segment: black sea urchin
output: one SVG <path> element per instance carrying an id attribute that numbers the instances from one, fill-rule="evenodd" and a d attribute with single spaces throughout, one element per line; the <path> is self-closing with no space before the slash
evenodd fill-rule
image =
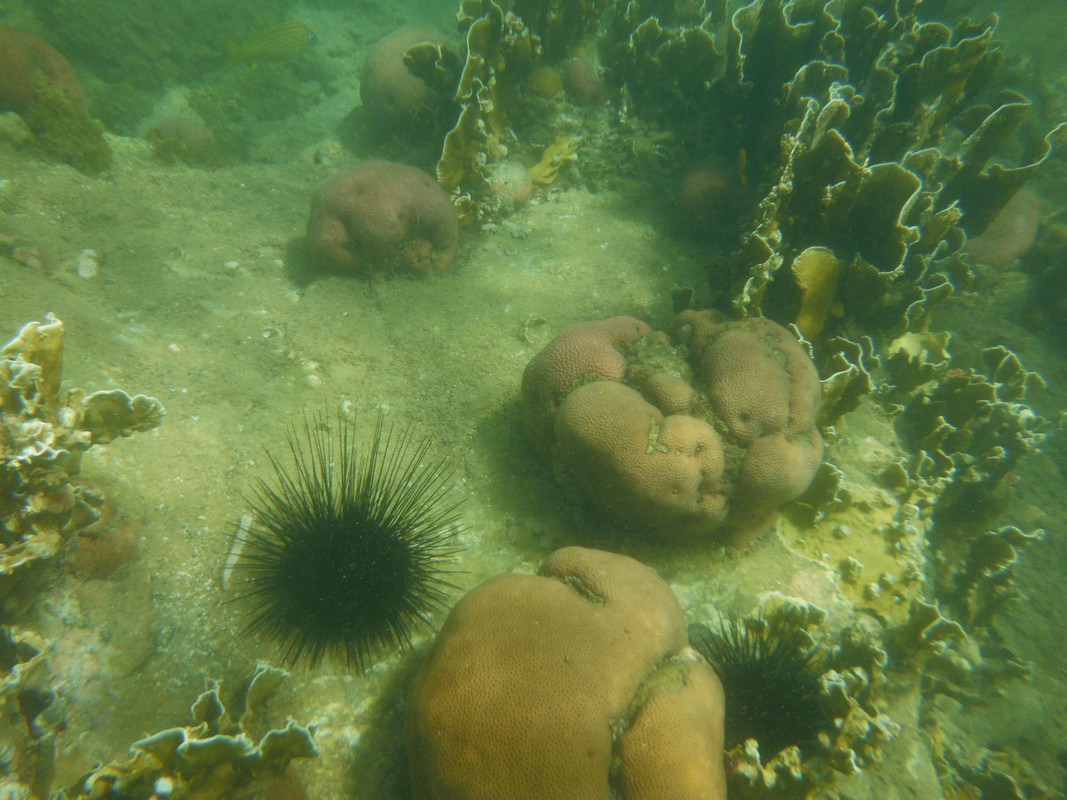
<path id="1" fill-rule="evenodd" d="M 703 626 L 692 632 L 693 645 L 710 663 L 722 681 L 726 698 L 725 745 L 727 750 L 749 739 L 755 739 L 765 760 L 772 758 L 785 748 L 796 744 L 805 755 L 816 741 L 819 733 L 829 728 L 832 722 L 822 698 L 820 677 L 824 670 L 817 648 L 806 631 L 786 623 L 772 623 L 757 617 L 751 626 L 740 620 L 725 622 L 716 630 Z"/>
<path id="2" fill-rule="evenodd" d="M 272 482 L 257 480 L 249 503 L 255 522 L 238 532 L 241 554 L 236 569 L 246 579 L 239 597 L 251 602 L 249 628 L 277 640 L 288 664 L 306 656 L 314 667 L 328 653 L 363 671 L 374 657 L 409 643 L 410 626 L 441 607 L 450 587 L 445 566 L 459 548 L 454 542 L 458 503 L 451 496 L 451 473 L 441 460 L 424 465 L 430 440 L 415 437 L 410 426 L 399 432 L 386 428 L 380 413 L 369 446 L 358 449 L 351 426 L 340 416 L 332 429 L 324 412 L 304 421 L 302 432 L 293 426 L 286 435 L 294 466 L 288 470 L 267 451 L 275 474 Z"/>

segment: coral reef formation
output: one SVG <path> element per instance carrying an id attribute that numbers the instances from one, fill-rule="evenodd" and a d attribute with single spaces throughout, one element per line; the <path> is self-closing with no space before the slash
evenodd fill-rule
<path id="1" fill-rule="evenodd" d="M 623 523 L 659 537 L 689 540 L 723 537 L 741 545 L 767 527 L 779 507 L 805 492 L 822 460 L 822 438 L 815 424 L 821 389 L 814 365 L 794 335 L 772 321 L 756 318 L 732 323 L 710 311 L 685 311 L 672 323 L 673 341 L 636 319 L 621 317 L 578 325 L 559 335 L 525 368 L 522 388 L 527 430 L 534 445 L 551 459 L 563 486 L 575 496 Z"/>
<path id="2" fill-rule="evenodd" d="M 661 798 L 725 800 L 722 752 L 723 697 L 719 681 L 707 664 L 688 647 L 684 617 L 668 586 L 650 569 L 628 557 L 570 546 L 549 555 L 536 575 L 500 574 L 472 590 L 454 607 L 409 692 L 405 727 L 413 791 L 417 800 L 443 800 L 447 798 L 534 800 L 617 796 L 631 800 Z"/>
<path id="3" fill-rule="evenodd" d="M 608 75 L 633 100 L 630 110 L 673 131 L 672 151 L 687 159 L 739 165 L 739 179 L 762 190 L 733 211 L 744 222 L 741 240 L 716 266 L 717 303 L 744 315 L 761 314 L 783 323 L 807 321 L 805 335 L 819 337 L 873 335 L 879 348 L 906 332 L 921 332 L 933 307 L 967 280 L 968 269 L 959 252 L 967 236 L 978 236 L 1021 186 L 1067 138 L 1067 124 L 1057 127 L 1015 167 L 993 162 L 1026 114 L 1029 102 L 1014 92 L 998 91 L 992 77 L 1003 55 L 992 42 L 996 17 L 979 22 L 964 20 L 955 27 L 917 19 L 917 3 L 836 1 L 828 3 L 758 0 L 740 7 L 728 21 L 725 42 L 715 29 L 725 21 L 718 4 L 671 4 L 670 15 L 630 3 L 617 3 L 611 23 L 615 43 L 607 52 Z M 812 320 L 812 303 L 825 308 Z M 813 258 L 816 246 L 825 257 Z"/>
<path id="4" fill-rule="evenodd" d="M 721 674 L 726 693 L 726 771 L 730 798 L 810 798 L 814 789 L 829 787 L 836 777 L 858 775 L 879 756 L 879 749 L 898 735 L 901 727 L 884 713 L 885 673 L 889 660 L 882 643 L 882 631 L 861 621 L 831 630 L 826 611 L 798 598 L 772 592 L 763 596 L 754 612 L 729 622 L 720 620 L 718 628 L 701 623 L 691 626 L 690 637 L 696 647 Z"/>
<path id="5" fill-rule="evenodd" d="M 397 271 L 421 275 L 446 270 L 452 262 L 458 240 L 458 220 L 447 196 L 429 175 L 414 167 L 381 160 L 372 160 L 357 164 L 329 178 L 320 185 L 314 194 L 307 226 L 307 244 L 311 260 L 316 266 L 343 273 L 366 274 L 375 271 Z"/>
<path id="6" fill-rule="evenodd" d="M 553 123 L 554 112 L 543 110 L 539 103 L 554 109 L 563 81 L 555 67 L 560 64 L 576 102 L 595 104 L 603 101 L 607 94 L 588 68 L 562 66 L 586 42 L 598 23 L 599 2 L 588 0 L 563 4 L 538 0 L 499 4 L 493 0 L 464 0 L 458 15 L 459 27 L 465 38 L 465 50 L 459 54 L 442 44 L 427 42 L 410 47 L 403 57 L 410 70 L 435 92 L 448 99 L 452 115 L 442 126 L 443 139 L 436 167 L 438 181 L 453 201 L 463 225 L 508 213 L 513 207 L 493 191 L 499 171 L 541 148 L 549 148 L 562 136 Z M 571 148 L 565 159 L 571 160 L 577 144 L 576 136 L 565 136 L 563 148 Z M 546 184 L 555 178 L 554 170 L 542 180 Z M 522 122 L 523 137 L 515 133 Z"/>
<path id="7" fill-rule="evenodd" d="M 392 32 L 375 44 L 368 54 L 360 80 L 360 96 L 365 110 L 390 133 L 405 135 L 436 128 L 439 117 L 451 98 L 444 96 L 433 86 L 415 76 L 405 62 L 405 53 L 422 42 L 438 48 L 447 41 L 444 34 L 429 28 L 402 28 Z"/>
<path id="8" fill-rule="evenodd" d="M 17 627 L 2 627 L 0 631 L 0 751 L 4 752 L 0 766 L 0 795 L 13 798 L 46 798 L 53 778 L 56 746 L 53 736 L 64 727 L 65 705 L 58 695 L 47 657 L 49 643 L 33 632 Z"/>
<path id="9" fill-rule="evenodd" d="M 0 532 L 3 548 L 0 558 L 0 613 L 6 620 L 28 606 L 45 580 L 64 542 L 82 532 L 98 519 L 103 495 L 77 480 L 82 453 L 92 447 L 159 426 L 165 411 L 157 399 L 141 395 L 130 396 L 118 389 L 90 393 L 65 389 L 61 386 L 63 323 L 50 313 L 42 322 L 27 323 L 12 340 L 0 348 Z"/>
<path id="10" fill-rule="evenodd" d="M 95 173 L 111 165 L 111 151 L 102 136 L 103 127 L 90 117 L 81 85 L 73 68 L 64 56 L 47 42 L 28 33 L 0 25 L 0 110 L 13 111 L 23 119 L 34 136 L 33 143 L 40 152 L 50 158 L 68 163 L 86 172 Z"/>
<path id="11" fill-rule="evenodd" d="M 58 794 L 58 800 L 89 800 L 103 797 L 128 800 L 151 797 L 194 797 L 206 800 L 222 800 L 239 796 L 269 796 L 265 782 L 287 785 L 293 778 L 285 772 L 292 759 L 318 756 L 310 729 L 289 721 L 283 728 L 266 731 L 255 744 L 250 737 L 263 712 L 263 704 L 289 675 L 260 661 L 243 697 L 235 705 L 244 710 L 235 721 L 220 698 L 220 685 L 213 681 L 190 707 L 190 725 L 166 729 L 131 745 L 129 755 L 93 769 L 65 791 Z M 242 794 L 254 786 L 264 794 Z"/>

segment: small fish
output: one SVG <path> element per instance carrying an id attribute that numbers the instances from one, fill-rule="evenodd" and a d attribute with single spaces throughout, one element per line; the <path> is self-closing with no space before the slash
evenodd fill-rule
<path id="1" fill-rule="evenodd" d="M 222 67 L 228 67 L 243 60 L 248 61 L 253 69 L 263 62 L 283 62 L 293 58 L 316 39 L 315 35 L 308 26 L 299 21 L 289 20 L 259 31 L 251 35 L 243 45 L 238 45 L 229 39 L 225 42 L 228 53 L 228 58 Z"/>

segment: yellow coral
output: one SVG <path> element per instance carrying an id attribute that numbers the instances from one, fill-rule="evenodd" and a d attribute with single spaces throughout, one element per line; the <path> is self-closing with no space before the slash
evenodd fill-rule
<path id="1" fill-rule="evenodd" d="M 530 175 L 533 183 L 537 185 L 549 185 L 556 179 L 559 169 L 565 164 L 576 160 L 576 152 L 582 141 L 581 137 L 558 136 L 551 145 L 546 148 L 539 163 L 530 168 Z"/>
<path id="2" fill-rule="evenodd" d="M 844 270 L 845 262 L 836 258 L 831 250 L 824 247 L 809 247 L 795 258 L 791 268 L 798 287 L 802 292 L 800 308 L 795 323 L 803 335 L 809 339 L 819 336 L 830 314 L 841 316 L 840 304 L 835 304 L 834 298 L 837 284 Z"/>

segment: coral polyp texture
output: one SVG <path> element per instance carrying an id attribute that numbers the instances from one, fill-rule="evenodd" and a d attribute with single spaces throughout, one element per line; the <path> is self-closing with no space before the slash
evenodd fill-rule
<path id="1" fill-rule="evenodd" d="M 371 160 L 354 165 L 324 181 L 315 191 L 307 224 L 307 249 L 313 266 L 335 272 L 364 275 L 375 272 L 396 272 L 420 275 L 447 270 L 452 262 L 458 240 L 458 220 L 447 196 L 430 175 L 414 167 L 382 160 Z"/>
<path id="2" fill-rule="evenodd" d="M 776 323 L 760 318 L 729 322 L 712 311 L 685 311 L 674 319 L 671 338 L 628 316 L 581 324 L 562 333 L 529 363 L 523 375 L 522 390 L 527 431 L 534 445 L 551 460 L 558 477 L 572 497 L 649 536 L 688 541 L 716 539 L 742 545 L 767 527 L 781 506 L 800 496 L 810 484 L 822 459 L 823 442 L 815 423 L 822 390 L 814 365 L 796 336 Z"/>
<path id="3" fill-rule="evenodd" d="M 536 575 L 500 574 L 472 590 L 453 608 L 408 694 L 405 732 L 415 800 L 493 800 L 563 800 L 616 797 L 626 800 L 726 800 L 722 749 L 724 702 L 720 681 L 704 660 L 689 648 L 683 612 L 666 584 L 653 570 L 626 556 L 569 546 L 549 555 Z"/>
<path id="4" fill-rule="evenodd" d="M 27 323 L 10 342 L 0 348 L 0 556 L 0 618 L 6 619 L 27 607 L 45 580 L 63 543 L 85 530 L 98 519 L 103 496 L 77 479 L 82 454 L 91 447 L 158 426 L 164 418 L 164 409 L 159 400 L 143 395 L 130 396 L 118 389 L 90 393 L 62 387 L 63 323 L 50 313 L 42 322 Z"/>

